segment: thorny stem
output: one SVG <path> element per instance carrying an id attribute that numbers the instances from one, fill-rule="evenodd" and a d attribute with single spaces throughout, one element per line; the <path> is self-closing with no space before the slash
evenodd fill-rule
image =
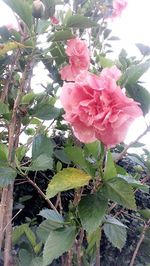
<path id="1" fill-rule="evenodd" d="M 139 240 L 137 244 L 136 248 L 134 252 L 129 266 L 133 266 L 139 250 L 142 243 L 145 237 L 146 232 L 150 225 L 150 218 L 146 224 L 145 224 L 143 229 Z"/>

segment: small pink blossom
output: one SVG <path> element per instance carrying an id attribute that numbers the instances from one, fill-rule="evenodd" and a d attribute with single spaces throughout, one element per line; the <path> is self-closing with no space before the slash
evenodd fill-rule
<path id="1" fill-rule="evenodd" d="M 118 17 L 121 16 L 122 12 L 126 7 L 127 5 L 127 1 L 123 0 L 114 0 L 113 3 L 113 9 L 112 18 Z"/>
<path id="2" fill-rule="evenodd" d="M 53 16 L 51 17 L 50 18 L 51 22 L 54 26 L 55 25 L 59 24 L 59 20 L 54 16 Z"/>
<path id="3" fill-rule="evenodd" d="M 61 94 L 60 99 L 65 111 L 65 119 L 72 127 L 75 135 L 81 142 L 88 143 L 92 142 L 98 139 L 104 143 L 108 147 L 114 146 L 119 143 L 124 141 L 126 135 L 129 127 L 134 120 L 143 114 L 137 103 L 132 99 L 127 97 L 116 83 L 121 74 L 121 72 L 115 67 L 111 68 L 107 68 L 103 70 L 100 76 L 97 76 L 86 71 L 84 71 L 78 75 L 74 83 L 72 82 L 64 84 Z"/>
<path id="4" fill-rule="evenodd" d="M 90 61 L 89 50 L 85 41 L 78 39 L 80 38 L 74 38 L 76 39 L 72 39 L 67 42 L 66 54 L 68 55 L 69 59 L 69 65 L 66 66 L 61 69 L 60 72 L 62 80 L 73 81 L 74 81 L 76 77 L 80 72 L 84 70 L 88 70 L 90 65 Z"/>

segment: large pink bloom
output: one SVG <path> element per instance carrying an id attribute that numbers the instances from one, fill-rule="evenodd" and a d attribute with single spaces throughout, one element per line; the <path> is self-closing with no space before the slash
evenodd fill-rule
<path id="1" fill-rule="evenodd" d="M 126 8 L 127 4 L 127 1 L 123 0 L 114 0 L 113 3 L 113 10 L 112 17 L 114 18 L 115 17 L 119 17 L 122 13 L 122 11 Z"/>
<path id="2" fill-rule="evenodd" d="M 117 86 L 116 82 L 119 78 L 121 74 L 119 70 L 115 67 L 108 69 L 104 69 L 99 77 L 86 71 L 82 72 L 76 79 L 75 83 L 67 83 L 63 86 L 60 99 L 65 111 L 65 120 L 70 123 L 73 129 L 75 135 L 81 142 L 88 143 L 95 141 L 97 139 L 101 140 L 106 146 L 113 146 L 123 141 L 125 138 L 128 129 L 134 119 L 142 115 L 142 112 L 138 105 L 134 100 L 129 98 L 124 94 L 119 86 Z"/>
<path id="3" fill-rule="evenodd" d="M 73 81 L 74 81 L 76 77 L 81 71 L 90 69 L 89 68 L 90 62 L 89 50 L 85 41 L 78 39 L 80 38 L 76 38 L 68 41 L 67 44 L 66 54 L 68 55 L 69 59 L 69 65 L 66 66 L 61 69 L 60 72 L 62 80 Z"/>

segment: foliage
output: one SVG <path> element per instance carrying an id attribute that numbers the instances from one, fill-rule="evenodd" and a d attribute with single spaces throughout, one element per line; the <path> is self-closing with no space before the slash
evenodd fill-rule
<path id="1" fill-rule="evenodd" d="M 11 251 L 2 246 L 3 233 L 8 242 L 7 235 L 11 236 L 11 220 L 14 224 L 12 239 L 16 265 L 53 265 L 54 261 L 60 262 L 60 258 L 68 265 L 93 265 L 99 253 L 100 243 L 104 238 L 121 251 L 126 244 L 128 231 L 128 226 L 125 216 L 128 212 L 141 221 L 140 226 L 147 225 L 147 238 L 149 239 L 148 231 L 150 216 L 150 207 L 140 207 L 136 201 L 136 192 L 148 195 L 149 189 L 146 178 L 150 172 L 150 152 L 143 148 L 143 156 L 134 154 L 125 157 L 134 163 L 133 171 L 128 171 L 126 164 L 120 165 L 123 157 L 127 151 L 124 142 L 112 148 L 105 147 L 103 143 L 98 140 L 84 144 L 75 138 L 69 125 L 64 122 L 64 111 L 58 105 L 59 96 L 63 83 L 59 71 L 69 60 L 65 50 L 68 41 L 77 38 L 86 39 L 88 33 L 90 39 L 88 44 L 91 52 L 90 72 L 99 75 L 104 68 L 116 65 L 123 73 L 117 84 L 126 91 L 127 96 L 138 102 L 145 116 L 150 111 L 150 95 L 140 80 L 141 76 L 150 68 L 150 48 L 140 43 L 136 44 L 142 55 L 142 60 L 128 57 L 126 52 L 122 50 L 117 60 L 113 61 L 109 58 L 109 52 L 112 48 L 111 41 L 117 41 L 118 37 L 112 35 L 107 22 L 112 13 L 112 1 L 73 1 L 73 11 L 69 1 L 43 0 L 42 5 L 46 8 L 38 10 L 38 17 L 34 15 L 36 10 L 32 6 L 32 1 L 4 0 L 15 13 L 18 23 L 18 31 L 4 27 L 0 29 L 0 166 L 0 190 L 1 200 L 0 211 L 2 215 L 0 219 L 0 236 L 1 258 L 6 261 L 11 257 Z M 37 191 L 38 199 L 45 204 L 43 209 L 42 203 L 33 218 L 26 216 L 21 224 L 16 222 L 24 208 L 26 202 L 31 200 L 33 191 L 19 197 L 12 210 L 13 187 L 17 190 L 22 182 Z M 34 84 L 34 73 L 36 69 L 41 77 L 40 85 Z M 138 140 L 130 145 L 137 149 L 144 146 Z M 28 208 L 32 211 L 36 204 L 35 200 Z M 58 25 L 52 22 L 56 15 L 59 21 Z M 40 72 L 43 68 L 48 77 L 43 77 Z M 63 199 L 68 196 L 66 207 Z M 42 93 L 37 92 L 39 88 L 44 88 Z M 150 126 L 148 126 L 145 134 L 149 131 Z M 42 181 L 42 186 L 37 183 Z M 36 177 L 40 174 L 40 178 Z"/>

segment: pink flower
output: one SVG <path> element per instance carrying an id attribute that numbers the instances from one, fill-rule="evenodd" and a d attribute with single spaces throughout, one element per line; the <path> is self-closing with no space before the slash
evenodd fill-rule
<path id="1" fill-rule="evenodd" d="M 84 70 L 88 70 L 90 65 L 90 61 L 89 50 L 85 41 L 81 40 L 78 38 L 74 39 L 72 39 L 67 42 L 67 46 L 66 53 L 68 55 L 69 59 L 69 65 L 66 66 L 61 69 L 60 72 L 62 80 L 73 81 L 74 81 L 76 77 L 80 72 Z"/>
<path id="2" fill-rule="evenodd" d="M 126 7 L 127 5 L 127 1 L 123 0 L 114 0 L 113 3 L 113 9 L 112 18 L 121 16 L 122 12 Z"/>
<path id="3" fill-rule="evenodd" d="M 138 117 L 142 115 L 142 112 L 137 103 L 132 99 L 127 97 L 116 83 L 121 74 L 119 70 L 115 67 L 107 68 L 103 70 L 100 76 L 97 76 L 86 71 L 79 74 L 74 83 L 71 82 L 64 84 L 61 94 L 60 99 L 65 111 L 65 119 L 72 127 L 75 135 L 81 142 L 88 143 L 92 142 L 98 139 L 104 143 L 108 147 L 116 145 L 124 140 L 128 129 L 132 122 Z"/>
<path id="4" fill-rule="evenodd" d="M 59 24 L 59 20 L 54 16 L 53 16 L 51 17 L 50 18 L 51 22 L 54 26 L 55 25 Z"/>

